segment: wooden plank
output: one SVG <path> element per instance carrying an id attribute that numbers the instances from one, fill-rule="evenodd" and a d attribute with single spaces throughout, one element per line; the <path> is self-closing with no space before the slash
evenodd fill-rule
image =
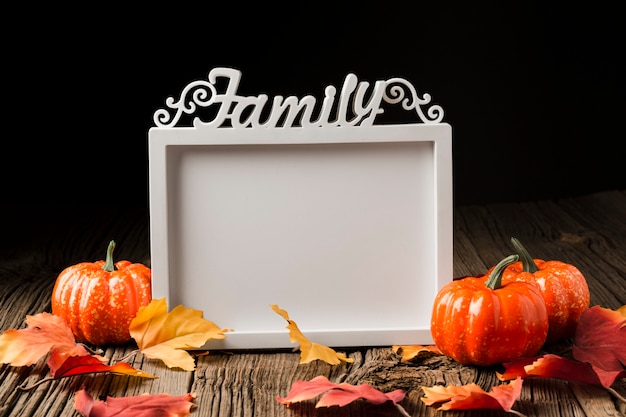
<path id="1" fill-rule="evenodd" d="M 616 408 L 610 395 L 604 388 L 571 382 L 569 385 L 578 403 L 584 412 L 583 416 L 592 417 L 622 417 L 625 415 Z"/>
<path id="2" fill-rule="evenodd" d="M 324 416 L 337 417 L 351 415 L 400 415 L 390 406 L 374 406 L 359 401 L 343 408 L 316 409 L 314 400 L 287 408 L 276 400 L 275 396 L 286 396 L 294 381 L 325 375 L 334 382 L 367 383 L 383 391 L 402 389 L 408 393 L 401 405 L 413 416 L 437 416 L 441 414 L 421 401 L 423 386 L 476 383 L 487 390 L 500 383 L 495 374 L 497 367 L 462 366 L 449 358 L 435 356 L 404 364 L 390 347 L 362 348 L 347 351 L 356 362 L 337 366 L 321 363 L 299 364 L 299 353 L 290 351 L 256 351 L 214 352 L 197 358 L 197 371 L 189 372 L 169 369 L 159 361 L 150 360 L 139 354 L 128 361 L 134 366 L 159 377 L 155 380 L 113 375 L 89 375 L 47 382 L 28 391 L 17 391 L 18 386 L 35 384 L 49 374 L 43 361 L 32 367 L 14 368 L 4 364 L 0 368 L 0 416 L 14 417 L 55 416 L 80 416 L 73 408 L 74 393 L 84 385 L 94 397 L 166 393 L 177 395 L 192 391 L 198 394 L 192 416 L 217 415 Z M 458 207 L 454 215 L 454 277 L 479 274 L 513 251 L 510 236 L 519 237 L 535 257 L 564 260 L 578 266 L 588 279 L 594 304 L 615 308 L 626 303 L 626 191 L 617 190 L 568 199 Z M 50 226 L 40 219 L 24 229 L 9 227 L 9 236 L 17 238 L 17 246 L 0 245 L 0 331 L 24 326 L 25 315 L 49 310 L 53 282 L 61 269 L 77 262 L 102 259 L 109 239 L 117 240 L 116 257 L 150 264 L 148 214 L 142 209 L 97 208 L 85 210 L 69 209 L 56 212 L 56 222 Z M 525 380 L 521 398 L 513 407 L 528 417 L 569 417 L 624 416 L 624 406 L 604 389 L 552 380 Z M 104 355 L 114 361 L 123 358 L 136 347 L 131 344 L 107 348 Z M 501 416 L 498 411 L 475 410 L 447 412 L 450 417 Z M 571 345 L 566 341 L 545 348 L 553 353 L 568 354 Z M 622 380 L 613 385 L 617 393 L 626 395 L 626 383 Z M 28 231 L 28 236 L 20 236 L 20 230 Z"/>

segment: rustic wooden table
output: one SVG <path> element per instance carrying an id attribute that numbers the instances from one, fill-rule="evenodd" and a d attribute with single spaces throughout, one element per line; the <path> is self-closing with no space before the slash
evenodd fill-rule
<path id="1" fill-rule="evenodd" d="M 31 385 L 47 376 L 48 369 L 43 361 L 31 367 L 18 368 L 5 365 L 0 366 L 0 416 L 80 416 L 74 409 L 74 393 L 84 386 L 95 397 L 166 393 L 177 395 L 193 392 L 197 394 L 191 416 L 337 416 L 374 415 L 399 416 L 398 410 L 389 405 L 375 406 L 360 400 L 344 407 L 316 408 L 313 400 L 288 407 L 276 402 L 276 396 L 286 396 L 293 382 L 324 375 L 334 382 L 368 383 L 383 391 L 400 388 L 408 392 L 401 405 L 412 416 L 501 416 L 503 412 L 481 410 L 440 412 L 422 404 L 422 386 L 475 383 L 488 390 L 499 382 L 493 368 L 462 366 L 447 358 L 435 356 L 417 363 L 402 363 L 390 347 L 364 347 L 347 351 L 355 363 L 333 366 L 318 362 L 299 366 L 299 353 L 288 351 L 258 351 L 214 352 L 197 358 L 197 370 L 192 372 L 170 370 L 158 361 L 144 360 L 140 354 L 130 361 L 132 365 L 159 377 L 151 379 L 102 374 L 71 377 L 44 383 L 29 391 L 18 390 L 18 386 Z M 614 309 L 626 304 L 626 190 L 614 190 L 568 199 L 456 207 L 454 217 L 454 277 L 480 274 L 503 257 L 511 253 L 510 236 L 517 236 L 536 257 L 561 260 L 576 265 L 588 279 L 592 304 Z M 4 207 L 0 247 L 0 331 L 24 326 L 24 316 L 50 310 L 50 296 L 56 275 L 66 266 L 79 262 L 101 259 L 104 246 L 112 239 L 118 241 L 115 257 L 150 264 L 149 219 L 144 209 L 92 208 Z M 625 416 L 625 405 L 602 388 L 558 380 L 525 380 L 521 397 L 513 408 L 529 417 Z M 134 349 L 134 345 L 106 349 L 105 356 L 118 360 Z M 546 352 L 566 354 L 572 344 L 565 342 L 545 347 Z M 626 381 L 618 380 L 612 387 L 622 396 L 626 396 Z"/>

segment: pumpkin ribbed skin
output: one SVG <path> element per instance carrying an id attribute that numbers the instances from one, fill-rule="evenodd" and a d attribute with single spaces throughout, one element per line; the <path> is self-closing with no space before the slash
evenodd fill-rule
<path id="1" fill-rule="evenodd" d="M 151 269 L 142 264 L 122 260 L 115 263 L 115 270 L 110 272 L 104 269 L 105 261 L 84 262 L 66 268 L 58 275 L 52 294 L 52 313 L 65 319 L 74 334 L 77 341 L 90 343 L 99 346 L 124 343 L 130 341 L 129 325 L 140 307 L 148 304 L 151 299 Z"/>

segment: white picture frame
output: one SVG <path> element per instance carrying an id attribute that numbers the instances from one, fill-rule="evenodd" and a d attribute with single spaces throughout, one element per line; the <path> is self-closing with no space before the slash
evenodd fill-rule
<path id="1" fill-rule="evenodd" d="M 155 112 L 155 126 L 148 132 L 149 152 L 151 258 L 153 298 L 166 298 L 170 309 L 180 304 L 199 310 L 219 327 L 232 329 L 223 340 L 210 340 L 207 349 L 245 349 L 292 348 L 285 321 L 269 307 L 273 303 L 285 310 L 311 341 L 334 347 L 431 344 L 430 319 L 434 297 L 441 287 L 452 280 L 452 162 L 451 125 L 440 122 L 444 112 L 436 105 L 424 114 L 421 109 L 431 100 L 427 94 L 419 98 L 411 84 L 399 78 L 378 82 L 372 88 L 349 73 L 338 98 L 333 86 L 326 88 L 324 101 L 318 108 L 315 98 L 275 97 L 269 110 L 267 96 L 243 97 L 236 94 L 241 73 L 231 68 L 215 68 L 206 79 L 189 84 L 178 101 L 167 99 L 168 109 Z M 399 104 L 418 115 L 419 123 L 380 125 L 374 123 L 384 103 Z M 190 127 L 175 126 L 187 115 L 196 115 Z M 199 109 L 213 110 L 207 123 L 198 116 Z"/>

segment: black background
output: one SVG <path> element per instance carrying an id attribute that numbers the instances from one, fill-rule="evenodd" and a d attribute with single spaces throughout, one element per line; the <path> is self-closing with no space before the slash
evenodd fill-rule
<path id="1" fill-rule="evenodd" d="M 237 68 L 243 72 L 240 95 L 312 95 L 321 99 L 325 85 L 339 87 L 349 72 L 368 82 L 402 76 L 444 108 L 446 121 L 453 127 L 454 189 L 455 205 L 567 197 L 626 186 L 623 164 L 624 122 L 624 25 L 617 7 L 600 2 L 562 6 L 545 3 L 460 3 L 456 5 L 433 1 L 345 6 L 315 3 L 283 6 L 264 4 L 221 6 L 153 6 L 132 11 L 111 5 L 66 9 L 37 7 L 4 14 L 4 129 L 0 165 L 3 204 L 137 206 L 148 205 L 147 133 L 155 110 L 164 107 L 165 98 L 178 95 L 191 80 L 205 79 L 210 69 L 220 66 Z"/>

